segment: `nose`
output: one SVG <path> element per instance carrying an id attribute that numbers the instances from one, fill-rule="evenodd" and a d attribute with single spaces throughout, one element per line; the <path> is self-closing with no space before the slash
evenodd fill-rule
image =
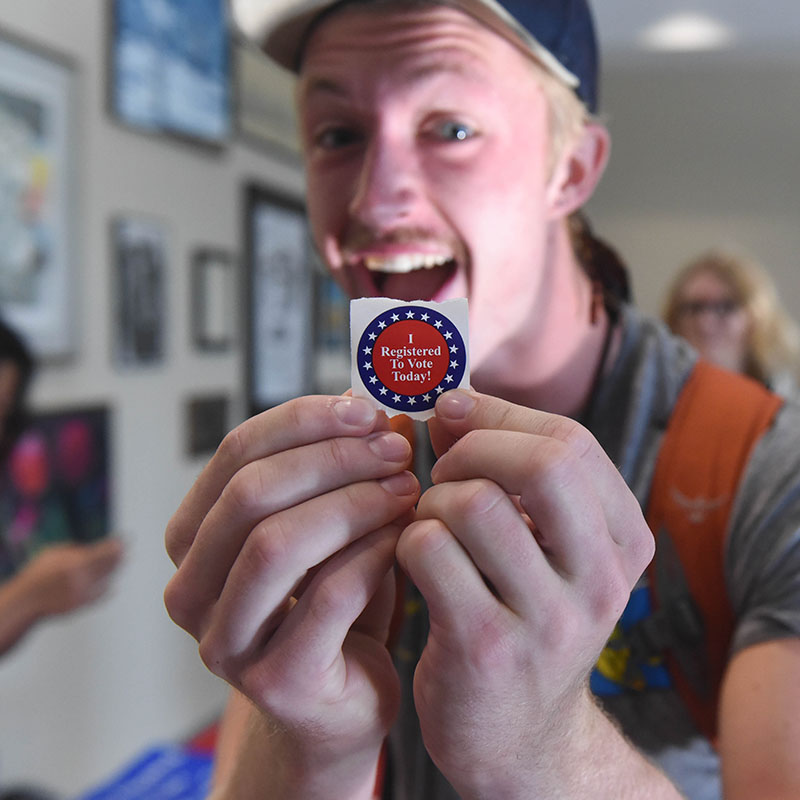
<path id="1" fill-rule="evenodd" d="M 349 208 L 352 218 L 364 225 L 377 231 L 387 230 L 399 224 L 408 224 L 413 214 L 415 206 L 421 196 L 419 167 L 414 148 L 397 136 L 378 134 L 371 139 L 364 150 L 364 155 Z"/>

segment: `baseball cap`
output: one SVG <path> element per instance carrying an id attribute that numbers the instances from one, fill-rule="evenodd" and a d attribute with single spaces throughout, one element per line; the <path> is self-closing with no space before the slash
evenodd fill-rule
<path id="1" fill-rule="evenodd" d="M 559 79 L 572 88 L 591 112 L 597 111 L 597 87 L 598 55 L 594 26 L 587 0 L 442 0 L 442 4 L 463 10 L 497 33 L 532 55 Z M 269 57 L 289 70 L 298 72 L 305 43 L 310 32 L 321 15 L 337 6 L 346 4 L 349 0 L 261 0 L 250 13 L 250 34 Z"/>

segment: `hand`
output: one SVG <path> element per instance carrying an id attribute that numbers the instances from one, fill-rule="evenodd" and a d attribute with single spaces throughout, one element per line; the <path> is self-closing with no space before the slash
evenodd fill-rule
<path id="1" fill-rule="evenodd" d="M 566 747 L 580 748 L 603 727 L 594 723 L 598 712 L 587 691 L 587 677 L 627 601 L 631 589 L 653 554 L 653 540 L 639 507 L 617 471 L 590 433 L 573 421 L 470 392 L 453 391 L 440 398 L 430 432 L 440 457 L 431 475 L 435 484 L 420 500 L 416 522 L 405 530 L 397 547 L 399 560 L 428 602 L 431 632 L 415 675 L 414 695 L 425 743 L 434 761 L 464 797 L 569 796 L 567 776 L 559 774 Z"/>
<path id="2" fill-rule="evenodd" d="M 271 409 L 245 422 L 228 435 L 172 519 L 166 533 L 167 550 L 179 570 L 166 588 L 165 599 L 170 616 L 199 641 L 201 656 L 208 667 L 250 698 L 265 714 L 273 733 L 268 742 L 276 750 L 275 765 L 285 786 L 325 774 L 329 793 L 332 772 L 341 773 L 340 796 L 348 796 L 346 781 L 360 780 L 367 762 L 373 771 L 381 743 L 395 716 L 399 699 L 398 681 L 385 645 L 393 603 L 393 563 L 396 542 L 418 497 L 418 481 L 406 470 L 412 455 L 406 439 L 388 430 L 388 421 L 361 398 L 304 397 Z"/>
<path id="3" fill-rule="evenodd" d="M 120 563 L 123 553 L 123 545 L 119 539 L 110 538 L 89 544 L 61 544 L 47 547 L 28 563 L 19 576 L 20 583 L 25 586 L 25 594 L 36 618 L 67 613 L 95 602 L 105 594 L 110 584 L 111 575 Z"/>

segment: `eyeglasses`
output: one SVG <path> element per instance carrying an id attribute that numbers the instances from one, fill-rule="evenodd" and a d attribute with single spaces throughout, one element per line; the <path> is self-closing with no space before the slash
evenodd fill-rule
<path id="1" fill-rule="evenodd" d="M 717 301 L 705 300 L 686 301 L 678 305 L 678 314 L 682 316 L 694 318 L 698 317 L 706 313 L 710 313 L 721 320 L 732 314 L 739 309 L 740 304 L 731 299 Z"/>

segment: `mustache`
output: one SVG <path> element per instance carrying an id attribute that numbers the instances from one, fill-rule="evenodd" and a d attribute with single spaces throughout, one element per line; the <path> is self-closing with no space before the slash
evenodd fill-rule
<path id="1" fill-rule="evenodd" d="M 380 231 L 359 224 L 347 231 L 343 239 L 343 250 L 348 251 L 358 251 L 377 246 L 412 244 L 427 244 L 446 245 L 450 250 L 455 250 L 453 243 L 439 235 L 429 229 L 413 226 L 395 228 L 389 231 L 384 230 Z"/>

